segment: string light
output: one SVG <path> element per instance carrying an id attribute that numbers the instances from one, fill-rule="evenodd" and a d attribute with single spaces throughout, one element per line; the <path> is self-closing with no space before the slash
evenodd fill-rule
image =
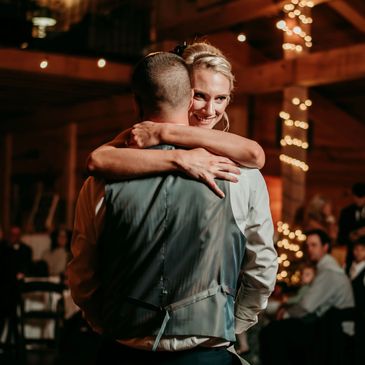
<path id="1" fill-rule="evenodd" d="M 281 111 L 279 115 L 283 120 L 286 126 L 292 127 L 292 126 L 306 130 L 309 128 L 309 124 L 307 122 L 298 120 L 292 120 L 290 114 L 284 111 Z"/>
<path id="2" fill-rule="evenodd" d="M 303 101 L 298 98 L 299 97 L 293 97 L 291 101 L 293 105 L 298 106 L 299 109 L 303 111 L 308 109 L 312 104 L 312 101 L 309 99 L 307 99 Z"/>
<path id="3" fill-rule="evenodd" d="M 302 52 L 303 51 L 303 47 L 300 45 L 292 43 L 287 42 L 282 45 L 282 48 L 285 50 L 289 50 L 294 51 L 298 53 Z"/>
<path id="4" fill-rule="evenodd" d="M 305 172 L 306 172 L 309 170 L 309 166 L 303 161 L 293 158 L 284 154 L 281 154 L 279 157 L 280 161 L 301 169 Z"/>
<path id="5" fill-rule="evenodd" d="M 309 42 L 312 40 L 311 36 L 307 35 L 305 31 L 299 26 L 297 25 L 292 28 L 289 28 L 285 20 L 281 20 L 276 23 L 276 27 L 281 30 L 285 32 L 290 36 L 294 34 L 302 38 L 308 42 Z"/>
<path id="6" fill-rule="evenodd" d="M 99 60 L 98 58 L 97 65 L 99 68 L 104 68 L 106 65 L 106 60 L 102 58 L 100 58 Z"/>
<path id="7" fill-rule="evenodd" d="M 292 138 L 291 136 L 287 135 L 280 141 L 281 146 L 294 146 L 305 149 L 308 149 L 308 143 L 297 138 Z"/>
<path id="8" fill-rule="evenodd" d="M 289 224 L 284 222 L 279 221 L 277 224 L 277 230 L 280 237 L 276 243 L 278 254 L 278 260 L 279 268 L 277 276 L 277 281 L 283 281 L 290 285 L 295 285 L 299 283 L 300 279 L 300 272 L 298 269 L 299 260 L 304 256 L 302 249 L 303 242 L 305 241 L 306 237 L 300 229 L 291 230 Z"/>
<path id="9" fill-rule="evenodd" d="M 246 40 L 246 35 L 242 33 L 241 33 L 237 36 L 237 40 L 240 42 L 245 42 Z"/>
<path id="10" fill-rule="evenodd" d="M 294 230 L 296 231 L 291 231 L 288 223 L 286 223 L 279 221 L 277 224 L 277 229 L 279 233 L 283 233 L 285 236 L 289 236 L 292 232 L 294 234 L 295 238 L 299 240 L 300 241 L 305 241 L 306 239 L 306 235 L 299 229 Z"/>
<path id="11" fill-rule="evenodd" d="M 313 1 L 300 1 L 293 0 L 283 5 L 283 10 L 287 15 L 291 19 L 295 22 L 289 26 L 285 20 L 281 20 L 276 23 L 276 27 L 284 32 L 289 36 L 293 36 L 294 35 L 304 40 L 304 46 L 308 48 L 312 47 L 312 39 L 302 28 L 299 24 L 305 25 L 313 23 L 313 19 L 303 13 L 305 8 L 312 8 L 314 5 Z M 299 53 L 303 51 L 303 45 L 301 44 L 288 42 L 283 44 L 283 49 L 287 51 L 291 51 Z"/>
<path id="12" fill-rule="evenodd" d="M 42 60 L 40 63 L 40 68 L 43 69 L 47 68 L 48 66 L 48 61 L 46 60 Z"/>

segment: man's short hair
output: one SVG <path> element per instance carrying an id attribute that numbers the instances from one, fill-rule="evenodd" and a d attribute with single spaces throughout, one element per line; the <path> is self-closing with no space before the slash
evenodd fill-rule
<path id="1" fill-rule="evenodd" d="M 357 197 L 360 198 L 364 197 L 365 195 L 365 183 L 363 182 L 357 182 L 359 183 L 355 183 L 352 187 L 352 194 Z"/>
<path id="2" fill-rule="evenodd" d="M 323 246 L 326 244 L 328 244 L 329 248 L 328 252 L 330 251 L 331 247 L 331 239 L 327 233 L 323 230 L 319 229 L 313 229 L 305 232 L 305 233 L 307 237 L 311 235 L 318 235 L 320 239 L 322 246 Z"/>
<path id="3" fill-rule="evenodd" d="M 354 246 L 357 245 L 365 246 L 365 236 L 362 236 L 358 238 L 353 244 Z"/>
<path id="4" fill-rule="evenodd" d="M 158 52 L 145 56 L 135 67 L 132 77 L 132 88 L 137 102 L 140 109 L 140 116 L 143 117 L 146 113 L 154 115 L 168 109 L 172 110 L 185 107 L 188 109 L 191 98 L 191 86 L 188 67 L 182 58 L 174 54 L 166 52 Z"/>

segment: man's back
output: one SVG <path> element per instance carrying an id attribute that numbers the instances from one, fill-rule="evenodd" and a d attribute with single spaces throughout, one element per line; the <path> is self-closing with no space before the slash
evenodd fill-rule
<path id="1" fill-rule="evenodd" d="M 245 238 L 236 221 L 231 205 L 229 182 L 219 182 L 226 195 L 226 199 L 220 199 L 202 183 L 177 175 L 160 176 L 107 184 L 105 200 L 106 207 L 105 228 L 99 244 L 103 294 L 102 318 L 111 335 L 117 338 L 140 337 L 158 334 L 167 311 L 170 318 L 163 332 L 166 335 L 191 335 L 212 336 L 234 341 L 233 322 L 233 304 L 238 277 L 243 261 L 245 245 Z M 204 321 L 204 313 L 209 313 L 216 321 Z M 248 202 L 241 201 L 242 206 Z"/>

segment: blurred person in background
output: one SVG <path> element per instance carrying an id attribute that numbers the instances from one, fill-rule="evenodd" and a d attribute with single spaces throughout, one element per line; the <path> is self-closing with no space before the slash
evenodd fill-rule
<path id="1" fill-rule="evenodd" d="M 347 249 L 346 262 L 346 272 L 349 272 L 350 267 L 353 260 L 353 248 L 354 242 L 362 236 L 365 236 L 365 182 L 357 182 L 352 187 L 352 193 L 353 203 L 343 208 L 340 212 L 339 221 L 338 225 L 339 229 L 337 241 L 340 245 L 346 245 Z"/>
<path id="2" fill-rule="evenodd" d="M 353 310 L 354 304 L 354 298 L 350 280 L 334 258 L 330 255 L 331 243 L 330 237 L 324 231 L 317 229 L 306 232 L 307 237 L 306 244 L 308 259 L 316 265 L 316 275 L 302 298 L 296 303 L 286 306 L 279 319 L 270 323 L 260 332 L 260 342 L 262 365 L 284 364 L 312 364 L 321 344 L 318 338 L 318 327 L 334 309 L 340 310 L 345 309 Z M 341 325 L 339 338 L 346 338 L 354 335 L 354 323 L 350 320 Z M 327 341 L 322 332 L 320 340 Z"/>
<path id="3" fill-rule="evenodd" d="M 61 275 L 65 274 L 66 267 L 71 255 L 70 252 L 71 237 L 72 235 L 71 231 L 61 227 L 62 228 L 55 229 L 51 234 L 51 245 L 50 249 L 43 254 L 42 259 L 47 263 L 49 275 L 54 276 Z"/>
<path id="4" fill-rule="evenodd" d="M 33 253 L 32 248 L 21 240 L 22 233 L 20 227 L 16 226 L 12 226 L 10 230 L 8 242 L 9 249 L 8 254 L 12 256 L 12 260 L 14 265 L 14 269 L 17 274 L 17 278 L 21 279 L 25 276 L 31 275 L 33 266 Z"/>

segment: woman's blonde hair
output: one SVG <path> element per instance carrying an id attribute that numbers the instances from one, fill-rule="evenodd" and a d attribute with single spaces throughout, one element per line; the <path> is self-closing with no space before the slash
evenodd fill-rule
<path id="1" fill-rule="evenodd" d="M 210 69 L 225 76 L 229 80 L 230 86 L 230 94 L 231 94 L 233 90 L 235 80 L 234 76 L 232 72 L 232 68 L 231 64 L 219 49 L 215 47 L 208 43 L 202 42 L 197 42 L 187 46 L 183 51 L 182 56 L 186 63 L 190 69 L 191 73 L 195 70 L 201 68 Z M 226 112 L 224 112 L 223 117 L 224 127 L 224 131 L 228 131 L 229 127 L 229 121 L 228 116 Z M 230 96 L 232 95 L 229 95 L 228 103 L 230 100 Z"/>

